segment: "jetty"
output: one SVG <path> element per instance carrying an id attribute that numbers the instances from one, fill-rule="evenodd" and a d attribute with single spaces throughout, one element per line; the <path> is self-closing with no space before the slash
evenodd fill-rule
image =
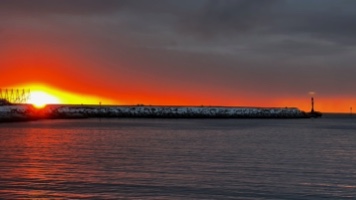
<path id="1" fill-rule="evenodd" d="M 18 105 L 4 105 L 0 106 L 0 122 L 26 121 L 44 119 L 62 119 L 85 118 L 259 118 L 264 119 L 277 118 L 281 119 L 302 118 L 309 118 L 313 116 L 311 114 L 302 111 L 297 108 L 269 108 L 247 107 L 231 107 L 209 106 L 146 106 L 142 105 L 122 106 L 90 105 L 48 105 L 43 108 L 35 108 L 34 106 L 26 104 L 20 104 Z"/>

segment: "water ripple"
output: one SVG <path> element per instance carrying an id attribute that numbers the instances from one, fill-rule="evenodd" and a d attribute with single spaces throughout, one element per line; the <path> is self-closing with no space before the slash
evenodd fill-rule
<path id="1" fill-rule="evenodd" d="M 132 119 L 100 120 L 69 120 L 44 121 L 15 124 L 0 124 L 0 199 L 354 199 L 356 195 L 356 186 L 354 182 L 356 175 L 356 157 L 356 138 L 354 122 L 346 119 L 296 120 L 154 120 L 145 119 L 137 120 Z"/>

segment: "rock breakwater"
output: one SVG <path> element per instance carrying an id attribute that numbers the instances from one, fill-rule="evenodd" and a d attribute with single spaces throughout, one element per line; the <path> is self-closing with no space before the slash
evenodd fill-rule
<path id="1" fill-rule="evenodd" d="M 35 108 L 31 105 L 13 105 L 9 106 L 0 106 L 0 121 L 4 122 L 15 121 L 22 121 L 44 119 L 59 119 L 82 118 L 164 118 L 305 118 L 310 117 L 305 112 L 301 111 L 297 108 L 264 108 L 242 107 L 199 107 L 189 106 L 185 107 L 181 106 L 91 106 L 87 105 L 83 106 L 79 105 L 49 105 L 44 108 L 40 109 Z"/>

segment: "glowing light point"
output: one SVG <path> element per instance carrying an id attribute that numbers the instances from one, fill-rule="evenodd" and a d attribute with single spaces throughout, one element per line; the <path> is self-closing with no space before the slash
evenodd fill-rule
<path id="1" fill-rule="evenodd" d="M 34 91 L 36 92 L 31 92 L 30 97 L 28 103 L 33 105 L 38 108 L 42 108 L 49 104 L 60 104 L 60 100 L 57 98 L 47 93 L 40 91 Z"/>

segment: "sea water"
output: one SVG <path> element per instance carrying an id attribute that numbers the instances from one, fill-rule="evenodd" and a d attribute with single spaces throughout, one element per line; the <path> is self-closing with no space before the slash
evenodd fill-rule
<path id="1" fill-rule="evenodd" d="M 348 116 L 341 117 L 327 116 L 320 119 L 208 119 L 101 119 L 37 121 L 33 122 L 0 124 L 0 199 L 356 199 L 356 118 Z"/>

